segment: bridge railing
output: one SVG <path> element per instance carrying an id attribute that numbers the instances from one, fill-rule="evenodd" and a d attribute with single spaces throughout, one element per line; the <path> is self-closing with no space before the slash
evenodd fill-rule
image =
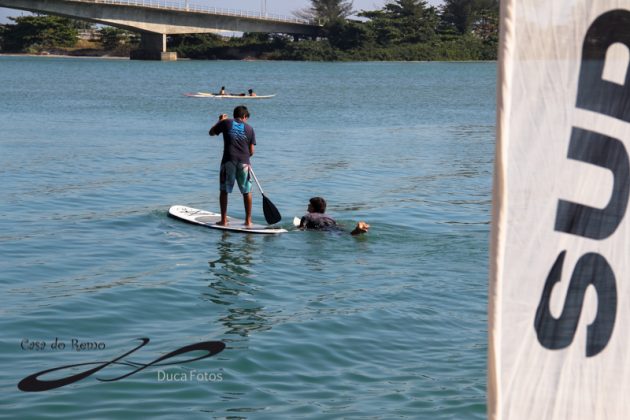
<path id="1" fill-rule="evenodd" d="M 68 0 L 75 2 L 101 4 L 123 5 L 171 10 L 202 13 L 260 19 L 308 25 L 318 25 L 317 22 L 305 19 L 260 12 L 242 11 L 244 10 L 218 8 L 204 5 L 194 4 L 190 4 L 186 1 L 180 2 L 161 0 Z"/>

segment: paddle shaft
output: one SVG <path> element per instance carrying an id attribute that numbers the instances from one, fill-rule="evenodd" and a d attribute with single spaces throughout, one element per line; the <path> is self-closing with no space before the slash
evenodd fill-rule
<path id="1" fill-rule="evenodd" d="M 253 177 L 262 195 L 263 194 L 264 196 L 264 192 L 254 172 L 252 167 L 250 165 L 249 170 Z"/>

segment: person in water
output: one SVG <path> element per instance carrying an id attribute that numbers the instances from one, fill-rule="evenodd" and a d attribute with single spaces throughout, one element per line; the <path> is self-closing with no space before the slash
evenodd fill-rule
<path id="1" fill-rule="evenodd" d="M 325 213 L 327 202 L 321 197 L 314 197 L 309 200 L 309 204 L 307 209 L 308 213 L 303 216 L 300 221 L 299 228 L 309 230 L 342 230 L 337 224 L 334 219 Z M 369 230 L 370 225 L 362 221 L 359 221 L 354 230 L 350 232 L 353 235 L 357 235 L 365 233 Z"/>
<path id="2" fill-rule="evenodd" d="M 219 92 L 219 95 L 227 95 L 227 94 L 225 90 L 225 86 L 222 86 Z"/>
<path id="3" fill-rule="evenodd" d="M 221 114 L 218 121 L 209 131 L 210 137 L 223 133 L 224 147 L 220 170 L 220 198 L 221 220 L 216 224 L 224 226 L 228 225 L 227 217 L 228 199 L 228 194 L 232 192 L 235 181 L 237 182 L 239 189 L 243 196 L 245 211 L 245 226 L 252 225 L 251 215 L 252 205 L 252 183 L 250 173 L 250 157 L 253 156 L 256 143 L 254 129 L 247 122 L 250 116 L 248 109 L 244 106 L 237 106 L 233 112 L 233 119 L 228 119 L 227 114 Z"/>
<path id="4" fill-rule="evenodd" d="M 239 96 L 257 96 L 253 89 L 250 89 L 246 92 L 248 93 L 240 93 Z"/>

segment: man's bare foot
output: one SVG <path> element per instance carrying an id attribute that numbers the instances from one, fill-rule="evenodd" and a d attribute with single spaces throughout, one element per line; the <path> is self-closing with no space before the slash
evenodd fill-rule
<path id="1" fill-rule="evenodd" d="M 226 221 L 221 220 L 221 221 L 216 222 L 216 225 L 223 226 L 228 226 L 228 222 Z"/>
<path id="2" fill-rule="evenodd" d="M 251 220 L 249 221 L 245 221 L 244 225 L 245 227 L 249 227 L 253 226 L 253 222 L 252 224 Z"/>

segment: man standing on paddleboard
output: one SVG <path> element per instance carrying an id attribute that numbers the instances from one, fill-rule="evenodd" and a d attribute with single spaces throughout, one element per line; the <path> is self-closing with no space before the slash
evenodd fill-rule
<path id="1" fill-rule="evenodd" d="M 235 180 L 237 182 L 239 189 L 243 196 L 245 211 L 245 226 L 252 225 L 251 215 L 252 207 L 252 185 L 250 173 L 250 157 L 254 155 L 255 135 L 253 127 L 246 123 L 250 115 L 246 106 L 237 106 L 233 112 L 233 119 L 229 119 L 226 114 L 221 114 L 218 121 L 209 131 L 210 137 L 223 133 L 224 147 L 220 170 L 220 200 L 221 220 L 216 224 L 228 226 L 227 218 L 228 194 L 232 192 Z"/>

